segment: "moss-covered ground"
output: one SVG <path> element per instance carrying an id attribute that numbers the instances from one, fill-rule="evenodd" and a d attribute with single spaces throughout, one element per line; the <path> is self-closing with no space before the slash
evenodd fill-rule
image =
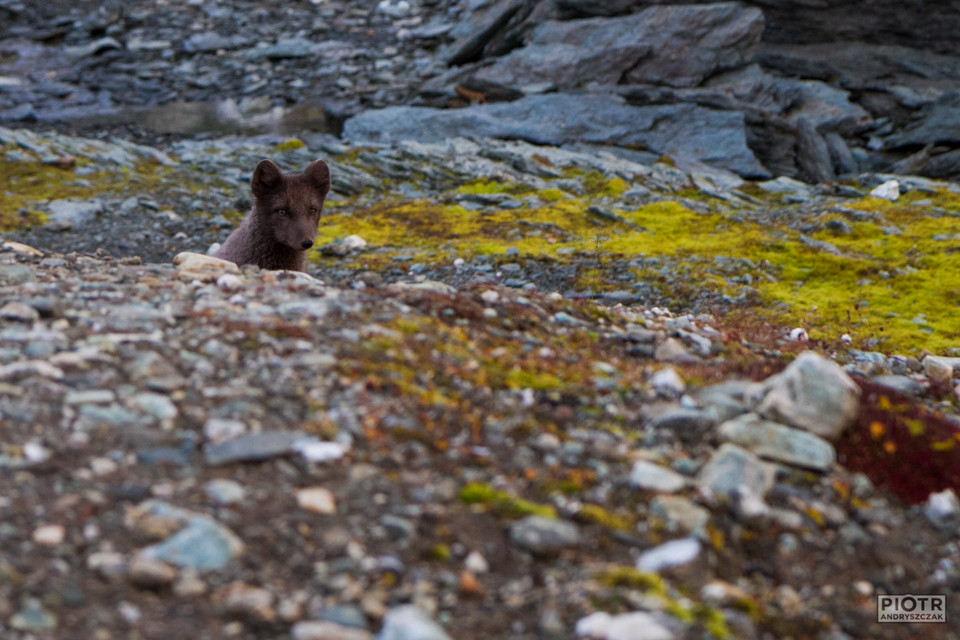
<path id="1" fill-rule="evenodd" d="M 960 195 L 945 186 L 906 193 L 896 203 L 869 197 L 851 198 L 815 197 L 800 205 L 748 183 L 738 191 L 743 197 L 724 201 L 686 185 L 654 187 L 649 198 L 630 198 L 631 190 L 649 185 L 642 176 L 622 177 L 576 167 L 549 167 L 555 176 L 514 182 L 456 176 L 445 170 L 407 166 L 407 178 L 397 178 L 394 166 L 378 175 L 375 153 L 354 149 L 333 159 L 342 166 L 360 169 L 381 181 L 381 188 L 329 199 L 320 225 L 318 247 L 355 233 L 367 240 L 368 250 L 342 258 L 313 257 L 318 268 L 373 270 L 419 263 L 429 276 L 458 259 L 534 263 L 538 272 L 568 270 L 565 293 L 610 291 L 649 286 L 678 311 L 716 312 L 716 301 L 723 301 L 720 310 L 790 327 L 803 326 L 813 339 L 840 347 L 845 333 L 852 348 L 917 355 L 924 350 L 948 354 L 960 349 L 960 260 Z M 222 206 L 218 213 L 233 221 L 245 212 L 231 204 L 246 193 L 245 178 L 219 176 L 213 167 L 186 163 L 171 168 L 144 159 L 135 166 L 122 168 L 80 156 L 65 164 L 21 160 L 33 152 L 8 144 L 0 149 L 0 177 L 0 230 L 13 230 L 44 222 L 44 204 L 52 199 L 144 195 L 160 199 L 172 190 L 215 193 Z M 275 156 L 284 166 L 299 167 L 313 154 L 295 137 L 256 153 Z"/>
<path id="2" fill-rule="evenodd" d="M 628 205 L 620 196 L 631 185 L 618 178 L 604 180 L 593 173 L 583 178 L 584 192 L 577 194 L 554 188 L 537 190 L 476 179 L 436 199 L 380 199 L 372 204 L 340 203 L 330 207 L 320 227 L 321 244 L 356 233 L 377 249 L 347 260 L 359 268 L 381 265 L 400 252 L 419 262 L 440 265 L 482 254 L 506 261 L 550 259 L 550 264 L 583 263 L 585 255 L 597 259 L 580 270 L 593 290 L 623 286 L 623 274 L 602 267 L 637 258 L 655 258 L 656 269 L 635 267 L 630 274 L 635 282 L 651 281 L 656 287 L 675 286 L 694 305 L 698 293 L 705 291 L 737 302 L 743 312 L 786 326 L 804 326 L 812 338 L 840 346 L 841 335 L 850 335 L 854 347 L 893 353 L 944 352 L 960 349 L 960 258 L 960 195 L 943 188 L 934 193 L 908 192 L 896 204 L 868 197 L 807 205 L 783 204 L 779 195 L 766 195 L 768 202 L 734 204 L 703 196 L 696 201 L 670 193 L 644 205 Z M 511 206 L 476 206 L 462 195 L 503 195 Z M 617 217 L 597 217 L 589 207 L 600 206 Z M 750 189 L 753 200 L 763 190 Z"/>

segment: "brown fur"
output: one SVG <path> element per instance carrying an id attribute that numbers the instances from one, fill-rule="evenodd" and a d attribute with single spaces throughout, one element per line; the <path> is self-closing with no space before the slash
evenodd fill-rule
<path id="1" fill-rule="evenodd" d="M 324 201 L 330 186 L 330 173 L 325 161 L 316 160 L 301 174 L 282 174 L 278 166 L 270 160 L 263 160 L 256 167 L 251 182 L 254 203 L 250 212 L 241 224 L 227 239 L 214 256 L 240 265 L 255 264 L 263 269 L 306 271 L 306 251 L 313 246 Z"/>

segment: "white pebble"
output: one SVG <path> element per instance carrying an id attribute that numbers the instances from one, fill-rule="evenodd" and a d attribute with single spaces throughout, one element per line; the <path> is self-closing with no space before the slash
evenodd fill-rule
<path id="1" fill-rule="evenodd" d="M 883 183 L 871 191 L 870 194 L 873 197 L 887 200 L 893 202 L 897 200 L 900 196 L 899 182 L 896 180 L 890 180 Z"/>
<path id="2" fill-rule="evenodd" d="M 60 544 L 63 540 L 65 536 L 65 528 L 61 525 L 42 525 L 33 532 L 32 538 L 35 543 L 41 546 L 50 547 L 54 547 Z"/>
<path id="3" fill-rule="evenodd" d="M 657 572 L 672 567 L 690 563 L 697 558 L 701 550 L 701 544 L 698 540 L 691 538 L 685 538 L 668 542 L 642 553 L 637 563 L 637 568 L 643 571 L 650 571 Z"/>
<path id="4" fill-rule="evenodd" d="M 331 515 L 336 513 L 336 508 L 334 496 L 329 490 L 321 487 L 311 487 L 297 491 L 296 495 L 298 504 L 301 508 L 320 514 Z"/>

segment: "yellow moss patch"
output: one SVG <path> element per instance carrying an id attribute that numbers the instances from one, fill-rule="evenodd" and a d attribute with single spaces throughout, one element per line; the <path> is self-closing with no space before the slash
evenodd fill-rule
<path id="1" fill-rule="evenodd" d="M 540 504 L 528 501 L 506 492 L 495 489 L 487 485 L 473 483 L 465 486 L 461 489 L 460 496 L 461 500 L 468 504 L 482 504 L 486 505 L 504 517 L 519 518 L 530 515 L 537 515 L 550 518 L 556 518 L 556 512 L 553 506 Z"/>
<path id="2" fill-rule="evenodd" d="M 284 151 L 300 149 L 306 146 L 300 139 L 292 138 L 280 143 L 274 146 L 275 151 L 280 152 L 284 152 Z"/>

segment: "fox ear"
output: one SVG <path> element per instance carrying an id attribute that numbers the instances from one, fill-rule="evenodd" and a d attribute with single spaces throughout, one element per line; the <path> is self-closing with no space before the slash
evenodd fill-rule
<path id="1" fill-rule="evenodd" d="M 322 160 L 318 159 L 311 163 L 304 173 L 305 178 L 325 197 L 329 191 L 330 187 L 330 173 L 327 164 Z"/>
<path id="2" fill-rule="evenodd" d="M 271 160 L 265 159 L 258 164 L 253 174 L 251 182 L 251 188 L 255 197 L 261 197 L 275 189 L 282 183 L 282 173 L 278 166 Z"/>

